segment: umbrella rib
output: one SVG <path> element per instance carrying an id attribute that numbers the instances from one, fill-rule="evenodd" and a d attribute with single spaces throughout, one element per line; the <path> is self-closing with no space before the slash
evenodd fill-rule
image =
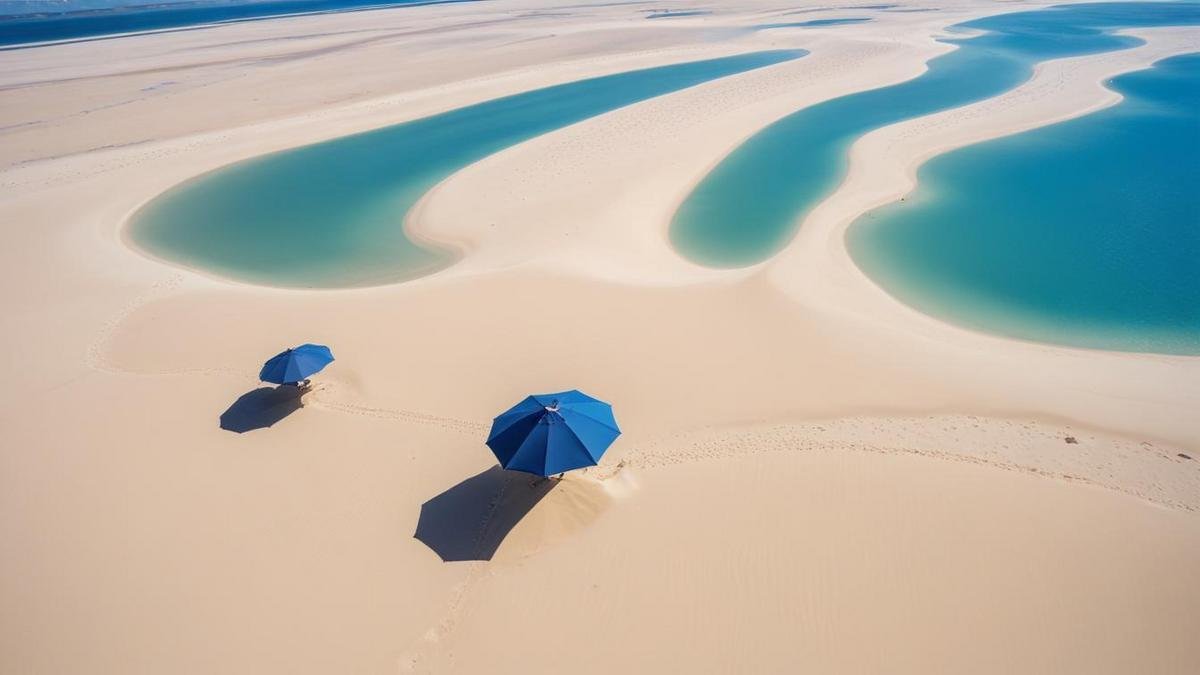
<path id="1" fill-rule="evenodd" d="M 536 432 L 540 424 L 535 423 L 534 427 L 523 437 L 504 468 L 507 468 L 516 462 L 521 453 L 526 449 L 526 445 Z M 544 455 L 548 454 L 543 447 L 543 476 L 544 474 L 545 460 Z M 535 446 L 529 446 L 532 448 Z"/>
<path id="2" fill-rule="evenodd" d="M 512 426 L 529 417 L 537 413 L 534 412 L 522 412 L 518 415 L 510 411 L 496 417 L 493 421 L 492 428 L 488 437 L 489 441 L 501 434 L 509 430 Z M 512 419 L 501 423 L 502 419 L 512 415 Z"/>

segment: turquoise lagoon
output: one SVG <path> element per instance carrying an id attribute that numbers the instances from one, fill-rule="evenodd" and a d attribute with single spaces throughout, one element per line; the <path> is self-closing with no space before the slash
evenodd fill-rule
<path id="1" fill-rule="evenodd" d="M 1108 85 L 1126 97 L 1120 104 L 1091 115 L 957 150 L 929 161 L 919 172 L 919 187 L 911 198 L 866 214 L 848 230 L 847 240 L 852 257 L 866 273 L 899 299 L 923 311 L 972 328 L 1022 338 L 1080 346 L 1159 353 L 1200 354 L 1200 58 L 1199 54 L 1166 59 L 1151 69 L 1121 76 Z"/>
<path id="2" fill-rule="evenodd" d="M 1200 350 L 1196 321 L 1200 284 L 1197 279 L 1194 135 L 1197 107 L 1180 69 L 1196 62 L 1185 59 L 1150 76 L 1164 88 L 1155 95 L 1126 103 L 1103 115 L 988 144 L 1020 153 L 1039 146 L 1061 163 L 1036 203 L 1020 198 L 1028 182 L 968 150 L 945 161 L 956 169 L 923 171 L 921 180 L 937 179 L 936 187 L 921 190 L 920 199 L 872 216 L 870 228 L 851 228 L 853 251 L 871 274 L 905 301 L 961 323 L 1040 340 L 1119 349 L 1194 353 Z M 1140 41 L 1111 32 L 1126 27 L 1200 24 L 1198 2 L 1085 4 L 988 17 L 956 27 L 985 33 L 954 40 L 959 49 L 930 61 L 928 72 L 908 82 L 839 98 L 803 109 L 765 128 L 740 146 L 707 175 L 683 203 L 671 223 L 671 241 L 685 257 L 713 267 L 741 267 L 766 260 L 785 244 L 804 215 L 833 191 L 845 173 L 848 147 L 863 134 L 880 127 L 995 96 L 1026 81 L 1040 60 L 1129 48 Z M 1002 202 L 1007 218 L 1036 219 L 1055 241 L 1054 254 L 1032 255 L 1009 270 L 997 269 L 1001 249 L 1020 250 L 1029 232 L 998 217 L 977 216 Z M 1180 134 L 1167 142 L 1153 131 L 1160 118 L 1132 121 L 1137 115 L 1169 110 Z M 1133 136 L 1094 139 L 1086 152 L 1071 145 L 1084 142 L 1076 134 L 1098 122 L 1114 123 L 1112 134 Z M 928 217 L 961 219 L 889 232 L 886 224 Z M 960 238 L 960 245 L 930 245 L 934 234 Z M 979 277 L 1018 277 L 1011 284 L 983 283 Z M 1156 259 L 1173 236 L 1177 253 Z M 1142 139 L 1141 154 L 1131 160 L 1123 155 Z M 1083 205 L 1105 191 L 1104 208 Z M 1103 265 L 1089 257 L 1112 246 Z M 1103 226 L 1091 226 L 1100 210 L 1110 215 Z M 972 237 L 988 242 L 986 248 L 961 244 Z M 1139 258 L 1154 270 L 1136 277 Z M 1125 172 L 1140 168 L 1142 179 L 1130 182 Z M 1122 82 L 1135 89 L 1144 84 L 1139 76 Z M 955 196 L 944 212 L 935 203 Z M 969 180 L 963 168 L 977 161 Z M 1111 275 L 1104 284 L 1092 283 L 1103 274 Z M 1110 169 L 1129 160 L 1137 166 Z M 1191 180 L 1192 191 L 1175 189 Z M 965 310 L 975 300 L 979 310 Z"/>
<path id="3" fill-rule="evenodd" d="M 156 257 L 242 281 L 284 287 L 356 287 L 397 282 L 427 273 L 448 264 L 450 253 L 417 245 L 406 236 L 401 223 L 412 205 L 434 185 L 465 166 L 515 144 L 602 113 L 718 78 L 800 58 L 804 50 L 773 50 L 626 72 L 530 91 L 409 122 L 255 158 L 225 167 L 177 186 L 152 201 L 135 214 L 128 231 L 134 243 Z"/>

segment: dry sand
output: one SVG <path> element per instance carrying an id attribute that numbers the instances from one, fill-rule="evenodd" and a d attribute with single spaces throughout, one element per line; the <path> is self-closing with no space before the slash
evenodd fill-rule
<path id="1" fill-rule="evenodd" d="M 945 325 L 898 304 L 852 267 L 840 237 L 856 214 L 911 190 L 915 167 L 936 152 L 1113 104 L 1100 81 L 1197 44 L 1196 29 L 1139 30 L 1142 48 L 1045 64 L 1030 83 L 996 99 L 874 132 L 853 147 L 851 174 L 778 257 L 752 269 L 722 273 L 693 266 L 672 253 L 665 235 L 670 213 L 707 169 L 759 127 L 813 101 L 909 78 L 948 46 L 935 41 L 945 26 L 1011 6 L 974 0 L 938 3 L 939 12 L 830 10 L 787 18 L 873 15 L 875 22 L 823 29 L 747 32 L 736 27 L 777 20 L 787 8 L 772 2 L 605 4 L 509 0 L 252 22 L 201 30 L 0 53 L 0 217 L 8 244 L 0 255 L 0 346 L 8 357 L 0 417 L 0 671 L 17 673 L 674 672 L 1194 672 L 1200 668 L 1200 461 L 1200 382 L 1200 359 L 1056 348 L 987 336 Z M 459 247 L 462 259 L 436 275 L 396 286 L 338 292 L 256 288 L 165 265 L 135 252 L 121 236 L 127 215 L 169 186 L 227 162 L 579 77 L 769 47 L 805 47 L 811 56 L 634 105 L 513 147 L 457 173 L 425 197 L 405 224 L 412 235 Z M 490 416 L 528 393 L 572 386 L 612 401 L 625 433 L 599 467 L 537 488 L 498 471 L 483 442 Z M 311 340 L 332 345 L 338 357 L 302 406 L 270 428 L 235 435 L 218 427 L 218 416 L 254 387 L 258 363 L 283 345 Z M 657 7 L 717 9 L 714 14 L 646 21 L 644 12 Z M 548 308 L 510 321 L 513 303 Z"/>

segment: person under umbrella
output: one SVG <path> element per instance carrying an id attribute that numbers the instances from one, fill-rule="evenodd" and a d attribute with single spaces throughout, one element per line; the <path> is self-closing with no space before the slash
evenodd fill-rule
<path id="1" fill-rule="evenodd" d="M 297 386 L 303 388 L 310 385 L 310 376 L 320 371 L 335 359 L 328 346 L 314 344 L 304 344 L 294 348 L 290 348 L 266 361 L 260 372 L 260 380 L 276 384 Z"/>
<path id="2" fill-rule="evenodd" d="M 495 418 L 486 443 L 495 455 L 504 469 L 530 473 L 544 478 L 575 469 L 596 465 L 606 450 L 621 433 L 609 404 L 591 397 L 577 390 L 550 394 L 531 395 Z"/>

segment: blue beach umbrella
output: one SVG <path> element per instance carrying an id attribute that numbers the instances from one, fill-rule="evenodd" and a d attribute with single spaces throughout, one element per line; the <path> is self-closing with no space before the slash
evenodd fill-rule
<path id="1" fill-rule="evenodd" d="M 260 380 L 267 382 L 279 384 L 297 383 L 320 371 L 334 359 L 330 349 L 325 345 L 305 344 L 298 347 L 285 350 L 267 361 L 260 372 Z"/>
<path id="2" fill-rule="evenodd" d="M 620 434 L 610 405 L 575 390 L 557 393 L 530 396 L 494 419 L 487 443 L 504 469 L 520 471 L 545 477 L 577 468 L 596 465 L 605 451 Z"/>

